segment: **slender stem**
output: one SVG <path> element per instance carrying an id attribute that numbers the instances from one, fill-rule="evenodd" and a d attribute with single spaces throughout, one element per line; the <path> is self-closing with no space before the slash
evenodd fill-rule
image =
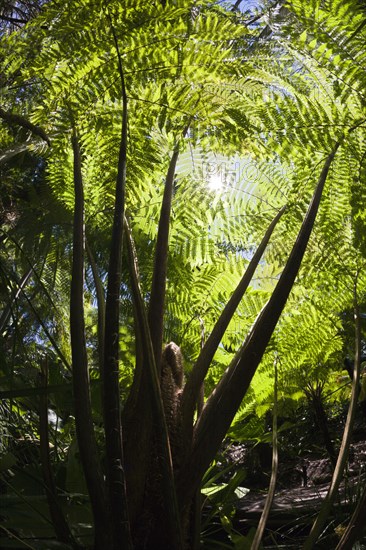
<path id="1" fill-rule="evenodd" d="M 127 141 L 128 113 L 127 98 L 123 67 L 116 34 L 110 16 L 108 15 L 118 59 L 118 68 L 121 81 L 122 104 L 123 108 L 121 134 L 115 194 L 114 214 L 109 261 L 105 316 L 104 349 L 104 359 L 102 367 L 103 403 L 106 455 L 106 478 L 113 525 L 112 536 L 114 540 L 110 550 L 117 550 L 122 546 L 127 550 L 132 549 L 132 543 L 128 511 L 127 494 L 124 466 L 119 379 L 119 332 L 120 292 L 122 277 L 123 222 L 125 207 L 126 168 L 127 164 Z"/>
<path id="2" fill-rule="evenodd" d="M 192 492 L 197 488 L 204 473 L 219 447 L 247 391 L 268 344 L 280 316 L 282 312 L 299 270 L 313 227 L 325 184 L 331 164 L 339 147 L 339 141 L 326 159 L 306 215 L 301 227 L 297 238 L 281 276 L 274 290 L 270 299 L 258 317 L 251 331 L 217 386 L 208 399 L 195 428 L 193 447 L 189 461 L 179 480 L 179 495 L 181 504 L 192 498 Z M 184 481 L 190 479 L 190 484 Z"/>
<path id="3" fill-rule="evenodd" d="M 74 178 L 75 202 L 73 228 L 73 249 L 72 272 L 70 303 L 70 318 L 73 384 L 76 431 L 81 460 L 90 498 L 94 518 L 95 536 L 95 550 L 103 550 L 109 546 L 109 517 L 103 477 L 99 460 L 99 455 L 94 432 L 90 395 L 90 385 L 87 358 L 84 313 L 84 242 L 85 238 L 84 221 L 84 198 L 80 150 L 76 132 L 74 132 L 72 143 L 74 158 Z"/>
<path id="4" fill-rule="evenodd" d="M 31 131 L 35 135 L 41 137 L 49 146 L 51 145 L 50 140 L 45 131 L 40 127 L 33 124 L 22 116 L 4 111 L 1 107 L 0 110 L 0 118 L 1 118 L 10 125 L 14 124 L 22 127 L 26 129 Z"/>
<path id="5" fill-rule="evenodd" d="M 324 500 L 320 511 L 313 525 L 310 533 L 303 546 L 303 550 L 309 550 L 313 549 L 322 531 L 337 496 L 339 487 L 347 461 L 351 439 L 359 392 L 359 385 L 361 361 L 361 329 L 359 309 L 357 298 L 356 284 L 355 282 L 354 301 L 355 340 L 355 351 L 354 372 L 353 376 L 351 397 L 346 422 L 341 445 L 331 482 L 328 492 Z"/>
<path id="6" fill-rule="evenodd" d="M 86 250 L 91 268 L 96 292 L 98 315 L 98 349 L 99 363 L 100 367 L 103 363 L 104 353 L 104 345 L 105 323 L 105 298 L 103 285 L 99 275 L 97 266 L 92 252 L 87 240 L 87 238 L 85 242 L 86 246 Z"/>
<path id="7" fill-rule="evenodd" d="M 163 326 L 166 286 L 167 267 L 169 234 L 171 207 L 172 202 L 175 171 L 179 153 L 179 148 L 176 146 L 171 158 L 166 178 L 159 222 L 157 238 L 154 261 L 154 266 L 149 309 L 148 316 L 150 331 L 154 353 L 156 366 L 160 370 L 160 365 L 163 337 Z"/>
<path id="8" fill-rule="evenodd" d="M 13 294 L 8 303 L 4 309 L 0 317 L 0 332 L 3 331 L 11 313 L 13 304 L 18 298 L 25 286 L 32 272 L 30 268 L 23 276 L 19 282 L 17 282 L 18 288 Z"/>
<path id="9" fill-rule="evenodd" d="M 177 142 L 170 160 L 165 183 L 163 197 L 160 214 L 154 260 L 154 265 L 149 308 L 148 315 L 149 326 L 158 374 L 160 373 L 160 366 L 163 338 L 164 311 L 165 303 L 168 255 L 169 245 L 169 236 L 170 222 L 176 166 L 179 154 L 179 142 Z M 184 138 L 188 131 L 191 121 L 191 117 L 180 135 Z"/>
<path id="10" fill-rule="evenodd" d="M 277 480 L 278 466 L 278 438 L 277 427 L 278 405 L 278 378 L 277 361 L 275 361 L 274 368 L 274 396 L 273 417 L 272 446 L 273 444 L 271 477 L 268 492 L 257 530 L 252 543 L 250 550 L 259 550 L 263 536 L 264 531 L 269 515 L 270 510 L 272 505 L 275 493 L 275 489 Z"/>
<path id="11" fill-rule="evenodd" d="M 205 344 L 202 348 L 201 352 L 195 364 L 184 388 L 182 401 L 183 419 L 185 433 L 189 433 L 190 426 L 192 426 L 192 421 L 195 407 L 199 394 L 202 385 L 214 355 L 227 328 L 237 308 L 247 289 L 257 267 L 265 251 L 271 236 L 278 222 L 284 213 L 286 207 L 283 207 L 277 214 L 270 224 L 258 248 L 252 258 L 240 282 L 222 312 Z"/>
<path id="12" fill-rule="evenodd" d="M 200 547 L 200 536 L 202 528 L 201 522 L 202 508 L 202 503 L 201 486 L 196 491 L 193 499 L 191 517 L 192 515 L 192 526 L 191 530 L 192 550 L 198 550 Z M 197 419 L 198 419 L 203 410 L 204 404 L 204 382 L 202 382 L 201 386 L 200 386 L 196 409 L 197 413 Z M 203 350 L 205 343 L 205 328 L 203 319 L 199 318 L 201 330 L 201 351 Z"/>
<path id="13" fill-rule="evenodd" d="M 362 535 L 365 530 L 366 504 L 366 486 L 365 486 L 361 497 L 359 501 L 348 525 L 343 535 L 336 548 L 336 550 L 352 550 L 356 542 L 358 542 Z"/>

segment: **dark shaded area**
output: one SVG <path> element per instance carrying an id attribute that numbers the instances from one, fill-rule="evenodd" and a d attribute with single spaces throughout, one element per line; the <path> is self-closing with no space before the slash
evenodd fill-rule
<path id="1" fill-rule="evenodd" d="M 324 447 L 323 436 L 316 423 L 316 418 L 310 408 L 299 408 L 298 415 L 299 425 L 281 434 L 280 443 L 279 470 L 276 493 L 267 525 L 263 542 L 265 548 L 300 548 L 309 533 L 313 522 L 327 493 L 333 472 L 333 464 Z M 222 481 L 228 483 L 239 472 L 244 472 L 245 477 L 239 485 L 250 489 L 246 495 L 233 501 L 235 510 L 232 517 L 232 529 L 247 537 L 257 527 L 265 502 L 271 471 L 272 448 L 270 444 L 263 442 L 258 443 L 248 442 L 232 444 L 226 448 L 218 458 L 217 467 L 223 469 Z M 354 428 L 348 463 L 339 491 L 338 498 L 323 534 L 315 548 L 336 548 L 363 489 L 366 484 L 366 427 L 360 402 Z M 332 418 L 325 417 L 329 436 L 335 449 L 336 457 L 344 426 L 346 410 L 339 408 Z M 216 538 L 230 545 L 230 540 L 220 522 L 220 513 L 210 523 Z"/>

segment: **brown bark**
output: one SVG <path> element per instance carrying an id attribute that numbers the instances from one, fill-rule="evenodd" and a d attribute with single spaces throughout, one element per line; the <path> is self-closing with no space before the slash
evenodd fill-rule
<path id="1" fill-rule="evenodd" d="M 72 272 L 70 303 L 70 318 L 73 384 L 76 431 L 81 460 L 90 498 L 94 521 L 95 537 L 95 550 L 103 550 L 110 547 L 110 523 L 104 483 L 94 431 L 90 395 L 90 386 L 87 359 L 84 314 L 84 241 L 85 237 L 84 226 L 84 198 L 81 168 L 81 158 L 79 146 L 75 132 L 72 139 L 74 158 L 74 178 L 75 200 L 73 231 L 73 249 Z"/>
<path id="2" fill-rule="evenodd" d="M 124 219 L 127 154 L 127 126 L 128 122 L 127 99 L 122 63 L 117 40 L 112 22 L 109 18 L 118 58 L 118 66 L 121 82 L 122 101 L 123 107 L 121 135 L 115 193 L 114 214 L 109 261 L 105 316 L 104 353 L 104 360 L 101 366 L 102 378 L 102 396 L 104 420 L 106 456 L 106 480 L 112 519 L 112 539 L 111 550 L 119 550 L 122 544 L 126 550 L 132 549 L 132 545 L 127 500 L 125 470 L 122 438 L 121 405 L 119 382 L 119 306 L 122 275 L 123 219 Z"/>
<path id="3" fill-rule="evenodd" d="M 34 134 L 42 138 L 49 146 L 51 145 L 50 140 L 45 131 L 40 127 L 33 124 L 22 116 L 4 111 L 1 107 L 0 109 L 0 118 L 1 118 L 10 125 L 14 124 L 22 127 L 30 131 Z"/>
<path id="4" fill-rule="evenodd" d="M 189 441 L 192 431 L 194 410 L 199 397 L 200 390 L 214 355 L 227 328 L 236 310 L 248 287 L 250 282 L 267 246 L 274 229 L 286 209 L 282 208 L 271 222 L 259 246 L 249 264 L 241 280 L 221 314 L 205 344 L 204 345 L 185 386 L 182 400 L 183 422 L 185 436 Z"/>
<path id="5" fill-rule="evenodd" d="M 119 68 L 122 86 L 122 101 L 123 105 L 122 126 L 115 194 L 114 213 L 108 272 L 108 281 L 105 313 L 104 358 L 102 373 L 104 425 L 106 452 L 106 479 L 112 516 L 113 530 L 112 534 L 113 540 L 111 550 L 119 550 L 121 543 L 127 550 L 132 547 L 127 501 L 126 482 L 122 439 L 121 400 L 119 384 L 119 304 L 122 276 L 123 223 L 125 207 L 126 169 L 127 159 L 127 98 L 122 67 L 121 58 L 119 54 L 118 43 L 112 25 L 112 30 L 117 51 Z"/>
<path id="6" fill-rule="evenodd" d="M 165 539 L 171 550 L 179 550 L 183 548 L 180 518 L 175 488 L 175 484 L 167 421 L 164 409 L 171 406 L 169 394 L 168 403 L 164 402 L 158 375 L 147 316 L 139 285 L 137 257 L 131 231 L 125 218 L 125 228 L 133 299 L 138 331 L 146 367 L 146 376 L 149 382 L 149 393 L 153 417 L 157 435 L 156 440 L 156 447 L 158 458 L 150 457 L 150 461 L 146 464 L 147 470 L 151 465 L 151 458 L 158 468 L 152 468 L 150 483 L 151 493 L 148 498 L 147 515 L 140 517 L 139 525 L 135 527 L 135 531 L 142 531 L 146 537 L 150 538 L 149 544 L 152 548 L 152 537 L 158 537 L 159 545 Z M 179 386 L 183 381 L 182 365 L 178 365 L 178 371 L 174 373 Z M 155 482 L 161 480 L 163 503 L 159 502 L 160 489 Z M 141 546 L 141 537 L 138 533 L 135 538 Z M 148 528 L 152 523 L 154 528 Z M 176 413 L 175 407 L 172 413 Z M 154 444 L 151 448 L 154 450 Z"/>
<path id="7" fill-rule="evenodd" d="M 143 354 L 141 361 L 141 373 L 135 377 L 126 406 L 126 410 L 133 405 L 134 409 L 131 413 L 128 409 L 124 416 L 124 441 L 126 472 L 128 487 L 132 488 L 129 494 L 129 506 L 132 526 L 140 526 L 140 511 L 144 506 L 144 498 L 149 468 L 151 467 L 152 440 L 154 431 L 153 415 L 148 358 Z M 157 242 L 154 259 L 154 270 L 148 316 L 149 331 L 153 348 L 155 366 L 159 377 L 162 348 L 164 309 L 165 303 L 168 245 L 171 207 L 176 163 L 178 158 L 178 148 L 176 148 L 171 157 L 165 182 L 163 201 L 160 215 Z"/>
<path id="8" fill-rule="evenodd" d="M 166 285 L 169 234 L 171 209 L 175 171 L 179 153 L 178 145 L 174 151 L 170 161 L 165 183 L 159 223 L 154 262 L 154 266 L 149 309 L 148 318 L 156 365 L 159 373 L 163 339 L 163 327 Z"/>

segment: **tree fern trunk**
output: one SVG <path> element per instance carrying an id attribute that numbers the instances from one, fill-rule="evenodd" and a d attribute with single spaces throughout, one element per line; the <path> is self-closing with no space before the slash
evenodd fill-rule
<path id="1" fill-rule="evenodd" d="M 148 357 L 142 356 L 142 375 L 135 378 L 130 393 L 131 399 L 128 399 L 126 406 L 127 410 L 133 401 L 134 410 L 124 415 L 126 470 L 128 481 L 128 486 L 132 488 L 129 498 L 129 507 L 133 529 L 140 528 L 140 516 L 148 474 L 151 463 L 153 429 L 151 387 L 149 373 Z M 154 355 L 155 367 L 159 373 L 162 350 L 163 325 L 166 285 L 167 262 L 170 219 L 175 170 L 178 157 L 178 148 L 176 148 L 171 156 L 165 182 L 154 261 L 154 268 L 148 316 L 148 323 Z"/>
<path id="2" fill-rule="evenodd" d="M 166 286 L 169 235 L 171 208 L 173 192 L 174 178 L 179 152 L 178 146 L 176 146 L 170 161 L 165 183 L 164 192 L 159 221 L 158 231 L 155 254 L 153 276 L 149 309 L 148 316 L 150 330 L 156 365 L 159 373 L 159 367 L 161 358 L 163 338 L 163 326 Z"/>
<path id="3" fill-rule="evenodd" d="M 122 437 L 121 410 L 121 401 L 119 383 L 119 309 L 121 281 L 123 234 L 123 223 L 125 204 L 126 163 L 127 153 L 127 100 L 124 92 L 125 99 L 123 113 L 122 130 L 115 195 L 114 215 L 109 263 L 105 318 L 104 361 L 102 372 L 104 421 L 105 427 L 106 455 L 106 476 L 113 522 L 113 550 L 119 550 L 121 544 L 127 549 L 132 548 L 127 502 Z"/>
<path id="4" fill-rule="evenodd" d="M 123 109 L 121 135 L 115 193 L 114 215 L 109 259 L 107 292 L 105 312 L 104 357 L 102 368 L 102 395 L 104 418 L 106 457 L 106 478 L 112 517 L 113 527 L 112 535 L 113 543 L 111 550 L 119 550 L 121 545 L 127 550 L 132 549 L 132 544 L 127 499 L 125 469 L 123 452 L 121 410 L 121 400 L 119 382 L 119 329 L 120 295 L 122 276 L 121 272 L 122 267 L 123 226 L 125 206 L 126 167 L 127 163 L 127 144 L 128 140 L 127 131 L 128 120 L 127 97 L 122 62 L 117 39 L 111 17 L 108 15 L 116 50 L 121 84 L 122 105 Z"/>
<path id="5" fill-rule="evenodd" d="M 92 272 L 96 294 L 97 301 L 98 317 L 97 333 L 98 337 L 98 352 L 99 364 L 102 365 L 104 358 L 104 346 L 105 324 L 105 298 L 103 285 L 99 275 L 97 266 L 94 257 L 87 240 L 85 241 L 86 247 L 86 251 L 88 256 L 89 262 Z"/>
<path id="6" fill-rule="evenodd" d="M 157 433 L 156 444 L 158 457 L 157 464 L 158 468 L 157 477 L 161 482 L 161 490 L 163 498 L 161 509 L 165 517 L 165 522 L 161 516 L 160 528 L 164 533 L 164 538 L 168 537 L 170 550 L 181 550 L 183 547 L 180 516 L 176 494 L 172 459 L 167 425 L 160 386 L 160 381 L 157 371 L 152 343 L 145 306 L 142 298 L 139 281 L 137 258 L 131 231 L 125 218 L 125 228 L 133 299 L 142 349 L 147 369 L 146 374 L 149 380 L 149 390 L 152 411 Z M 156 501 L 153 508 L 160 509 Z M 155 519 L 159 520 L 159 513 Z M 158 531 L 155 526 L 154 532 Z M 152 513 L 150 517 L 155 517 Z"/>
<path id="7" fill-rule="evenodd" d="M 84 198 L 81 168 L 81 159 L 79 145 L 75 134 L 72 139 L 74 158 L 74 178 L 75 200 L 73 231 L 73 251 L 70 308 L 72 367 L 76 431 L 81 460 L 90 498 L 94 518 L 95 540 L 95 550 L 104 550 L 110 547 L 110 524 L 103 477 L 100 465 L 97 446 L 95 438 L 91 407 L 89 377 L 87 359 L 84 316 Z"/>

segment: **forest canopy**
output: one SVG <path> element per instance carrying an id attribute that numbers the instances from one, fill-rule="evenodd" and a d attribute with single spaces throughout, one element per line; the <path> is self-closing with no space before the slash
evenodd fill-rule
<path id="1" fill-rule="evenodd" d="M 0 547 L 17 548 L 15 541 L 29 540 L 32 548 L 169 548 L 204 548 L 200 531 L 200 490 L 223 442 L 268 441 L 268 417 L 274 450 L 278 417 L 289 418 L 303 404 L 324 400 L 336 407 L 350 406 L 338 459 L 331 441 L 324 444 L 334 467 L 329 503 L 342 477 L 358 400 L 363 401 L 366 234 L 365 230 L 366 118 L 366 12 L 364 3 L 356 0 L 247 2 L 171 0 L 153 2 L 101 0 L 5 0 L 0 7 L 0 178 L 0 357 L 1 437 L 0 446 L 0 478 L 5 500 Z M 304 548 L 314 548 L 327 514 L 315 523 Z M 249 549 L 260 544 L 259 529 Z"/>

